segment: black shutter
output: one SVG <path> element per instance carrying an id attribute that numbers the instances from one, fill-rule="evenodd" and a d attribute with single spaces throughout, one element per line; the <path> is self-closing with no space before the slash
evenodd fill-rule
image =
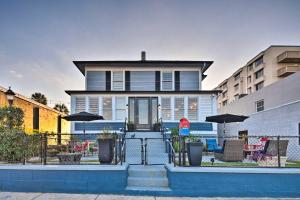
<path id="1" fill-rule="evenodd" d="M 130 71 L 125 71 L 125 91 L 130 91 Z"/>
<path id="2" fill-rule="evenodd" d="M 180 89 L 180 71 L 175 71 L 175 91 L 179 91 Z"/>
<path id="3" fill-rule="evenodd" d="M 106 71 L 106 91 L 110 91 L 111 89 L 111 71 Z"/>
<path id="4" fill-rule="evenodd" d="M 160 71 L 156 71 L 155 74 L 155 89 L 156 91 L 160 91 Z"/>
<path id="5" fill-rule="evenodd" d="M 34 107 L 33 110 L 33 130 L 39 130 L 39 107 Z"/>

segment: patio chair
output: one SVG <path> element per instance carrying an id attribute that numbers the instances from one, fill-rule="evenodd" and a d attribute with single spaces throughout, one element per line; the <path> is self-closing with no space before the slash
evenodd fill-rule
<path id="1" fill-rule="evenodd" d="M 243 149 L 244 141 L 242 140 L 225 140 L 223 144 L 223 146 L 221 150 L 215 151 L 214 156 L 215 154 L 215 158 L 221 161 L 242 161 L 244 157 L 243 154 Z"/>
<path id="2" fill-rule="evenodd" d="M 267 156 L 278 156 L 278 145 L 277 147 L 278 141 L 276 140 L 268 140 L 265 145 L 264 149 L 261 152 L 261 153 L 266 155 Z M 279 140 L 279 155 L 282 156 L 286 156 L 286 154 L 289 140 Z"/>
<path id="3" fill-rule="evenodd" d="M 206 141 L 207 151 L 211 152 L 215 151 L 218 147 L 216 139 L 206 139 Z"/>

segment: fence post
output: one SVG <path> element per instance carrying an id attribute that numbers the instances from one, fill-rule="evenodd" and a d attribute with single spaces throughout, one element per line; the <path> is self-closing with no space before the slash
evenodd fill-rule
<path id="1" fill-rule="evenodd" d="M 43 161 L 43 165 L 46 165 L 47 163 L 47 137 L 48 133 L 46 132 L 44 133 L 44 137 L 43 144 L 44 142 L 43 147 L 44 145 L 43 153 L 43 157 L 44 157 Z"/>
<path id="2" fill-rule="evenodd" d="M 277 136 L 277 148 L 278 162 L 278 166 L 280 169 L 281 165 L 280 152 L 280 136 Z"/>

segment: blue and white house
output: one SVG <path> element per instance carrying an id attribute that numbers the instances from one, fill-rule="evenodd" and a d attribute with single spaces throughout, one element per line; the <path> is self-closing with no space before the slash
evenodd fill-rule
<path id="1" fill-rule="evenodd" d="M 205 117 L 211 115 L 215 115 L 217 111 L 217 91 L 207 90 L 202 90 L 202 81 L 206 78 L 205 71 L 212 65 L 213 61 L 204 61 L 146 60 L 146 52 L 141 52 L 141 60 L 131 61 L 73 61 L 74 64 L 85 77 L 85 90 L 68 90 L 65 92 L 71 96 L 71 113 L 75 113 L 83 111 L 103 115 L 105 120 L 89 122 L 85 125 L 87 133 L 98 133 L 105 127 L 109 127 L 113 130 L 118 130 L 124 126 L 125 117 L 130 122 L 135 124 L 137 131 L 151 131 L 154 125 L 161 117 L 165 127 L 170 128 L 177 127 L 180 119 L 184 116 L 191 121 L 191 133 L 215 136 L 217 133 L 217 127 L 211 123 L 205 122 Z M 72 122 L 72 133 L 82 133 L 83 128 L 83 124 L 79 122 Z"/>

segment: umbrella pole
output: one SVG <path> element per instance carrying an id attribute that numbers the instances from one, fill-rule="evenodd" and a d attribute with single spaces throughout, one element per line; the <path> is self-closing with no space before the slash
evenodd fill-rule
<path id="1" fill-rule="evenodd" d="M 83 148 L 85 144 L 85 130 L 86 126 L 85 128 L 85 122 L 83 122 L 84 124 L 83 135 L 84 133 L 83 138 L 84 142 L 83 143 Z M 85 157 L 85 149 L 83 149 L 84 153 L 83 151 Z"/>
<path id="2" fill-rule="evenodd" d="M 226 124 L 224 120 L 223 127 L 223 143 L 225 139 L 225 132 L 226 134 L 225 126 Z"/>

